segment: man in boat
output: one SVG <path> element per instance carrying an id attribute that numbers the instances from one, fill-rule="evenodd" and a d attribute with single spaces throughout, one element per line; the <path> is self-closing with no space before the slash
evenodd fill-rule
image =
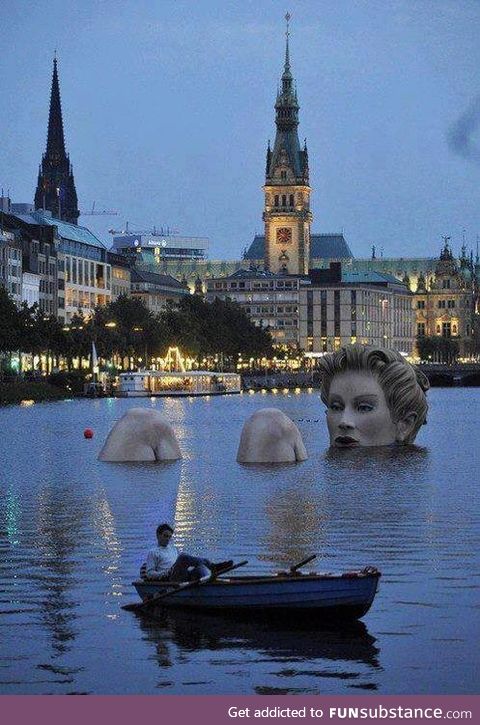
<path id="1" fill-rule="evenodd" d="M 172 540 L 174 529 L 167 523 L 162 523 L 157 527 L 156 532 L 158 546 L 149 551 L 146 561 L 142 566 L 140 572 L 142 578 L 152 581 L 173 581 L 177 582 L 192 581 L 218 574 L 232 566 L 234 561 L 227 561 L 212 563 L 208 559 L 196 557 L 185 553 L 179 553 Z"/>

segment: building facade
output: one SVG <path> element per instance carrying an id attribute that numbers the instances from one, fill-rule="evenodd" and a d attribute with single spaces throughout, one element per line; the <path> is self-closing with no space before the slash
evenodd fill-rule
<path id="1" fill-rule="evenodd" d="M 113 237 L 112 250 L 127 256 L 133 264 L 141 263 L 137 266 L 148 265 L 152 267 L 152 271 L 161 272 L 162 268 L 167 269 L 169 265 L 185 262 L 200 262 L 206 260 L 208 256 L 209 239 L 204 237 L 189 237 L 174 235 L 170 230 L 154 229 L 150 232 L 129 233 L 128 230 L 124 233 Z"/>
<path id="2" fill-rule="evenodd" d="M 53 315 L 63 321 L 65 316 L 64 269 L 59 253 L 60 241 L 56 232 L 55 228 L 46 226 L 33 216 L 29 214 L 16 214 L 17 206 L 23 211 L 28 208 L 31 213 L 31 205 L 19 205 L 11 204 L 8 198 L 8 207 L 12 213 L 3 214 L 3 223 L 15 237 L 21 249 L 20 258 L 22 277 L 22 288 L 21 299 L 31 306 L 36 303 L 43 314 L 47 316 Z"/>
<path id="3" fill-rule="evenodd" d="M 416 316 L 416 333 L 419 343 L 417 352 L 421 358 L 421 338 L 442 338 L 457 342 L 460 358 L 469 358 L 476 353 L 475 324 L 476 306 L 478 299 L 475 281 L 475 267 L 473 271 L 468 264 L 465 250 L 463 248 L 459 264 L 454 258 L 446 236 L 442 250 L 434 269 L 434 273 L 428 281 L 422 274 L 419 278 L 414 296 Z"/>
<path id="4" fill-rule="evenodd" d="M 7 291 L 18 306 L 20 306 L 22 299 L 22 248 L 20 243 L 16 238 L 13 232 L 0 227 L 0 283 Z"/>
<path id="5" fill-rule="evenodd" d="M 322 353 L 334 351 L 344 345 L 357 343 L 392 348 L 410 357 L 414 354 L 415 339 L 413 297 L 407 287 L 391 276 L 378 273 L 358 273 L 344 272 L 339 263 L 332 263 L 329 270 L 310 270 L 309 283 L 301 285 L 299 292 L 299 345 L 302 350 L 314 353 Z"/>
<path id="6" fill-rule="evenodd" d="M 97 305 L 106 305 L 111 299 L 111 268 L 106 247 L 92 232 L 85 227 L 68 223 L 52 217 L 50 212 L 36 211 L 30 214 L 15 214 L 15 219 L 27 227 L 30 235 L 40 236 L 44 239 L 38 247 L 33 243 L 34 256 L 38 255 L 38 271 L 40 275 L 48 274 L 48 279 L 40 280 L 40 303 L 42 308 L 44 295 L 55 296 L 57 302 L 56 309 L 44 310 L 49 314 L 56 314 L 60 320 L 68 324 L 74 315 L 79 313 L 89 317 Z M 46 237 L 52 242 L 45 242 Z M 55 268 L 57 276 L 55 280 Z"/>
<path id="7" fill-rule="evenodd" d="M 277 346 L 286 345 L 294 348 L 298 343 L 298 314 L 299 292 L 302 280 L 300 276 L 295 276 L 276 274 L 265 270 L 241 269 L 227 277 L 216 278 L 206 280 L 206 292 L 205 299 L 211 303 L 216 297 L 223 300 L 230 299 L 238 303 L 255 324 L 268 330 Z"/>
<path id="8" fill-rule="evenodd" d="M 165 309 L 168 303 L 177 303 L 184 295 L 189 294 L 188 288 L 177 280 L 168 275 L 164 275 L 132 269 L 131 276 L 131 293 L 132 297 L 142 300 L 148 309 L 154 313 L 158 313 Z"/>
<path id="9" fill-rule="evenodd" d="M 119 254 L 109 251 L 107 254 L 107 260 L 111 267 L 111 301 L 113 302 L 121 296 L 129 296 L 131 292 L 131 269 L 129 261 L 124 255 Z"/>

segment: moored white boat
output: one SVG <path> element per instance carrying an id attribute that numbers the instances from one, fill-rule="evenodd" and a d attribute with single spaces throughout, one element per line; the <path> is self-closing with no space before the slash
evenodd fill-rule
<path id="1" fill-rule="evenodd" d="M 235 373 L 223 373 L 199 370 L 182 372 L 172 372 L 156 370 L 144 370 L 136 372 L 121 373 L 119 377 L 119 386 L 117 394 L 122 397 L 187 396 L 223 395 L 227 394 L 240 393 L 241 389 L 241 376 Z"/>

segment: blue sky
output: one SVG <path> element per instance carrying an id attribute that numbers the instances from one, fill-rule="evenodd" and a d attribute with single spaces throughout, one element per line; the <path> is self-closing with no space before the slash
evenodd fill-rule
<path id="1" fill-rule="evenodd" d="M 461 248 L 463 229 L 468 246 L 474 246 L 480 230 L 480 133 L 477 121 L 480 114 L 480 3 L 475 0 L 276 0 L 216 0 L 58 1 L 0 0 L 2 27 L 0 74 L 3 93 L 0 120 L 0 183 L 16 202 L 33 200 L 38 166 L 45 146 L 53 51 L 57 49 L 66 142 L 74 170 L 80 207 L 117 209 L 119 216 L 79 218 L 108 243 L 108 228 L 122 229 L 128 219 L 133 230 L 168 225 L 185 235 L 210 237 L 212 258 L 237 259 L 256 231 L 262 232 L 263 185 L 266 142 L 275 135 L 273 104 L 284 57 L 285 11 L 291 12 L 291 61 L 300 103 L 300 139 L 307 138 L 313 191 L 314 232 L 343 231 L 356 257 L 369 256 L 372 243 L 387 256 L 429 256 L 438 252 L 443 234 L 451 235 L 455 251 Z"/>

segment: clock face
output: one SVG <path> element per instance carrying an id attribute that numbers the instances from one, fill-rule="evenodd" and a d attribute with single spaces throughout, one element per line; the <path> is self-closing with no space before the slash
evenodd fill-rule
<path id="1" fill-rule="evenodd" d="M 292 232 L 291 228 L 284 228 L 286 227 L 277 229 L 276 235 L 276 239 L 277 243 L 282 244 L 287 244 L 291 243 L 292 239 Z"/>

